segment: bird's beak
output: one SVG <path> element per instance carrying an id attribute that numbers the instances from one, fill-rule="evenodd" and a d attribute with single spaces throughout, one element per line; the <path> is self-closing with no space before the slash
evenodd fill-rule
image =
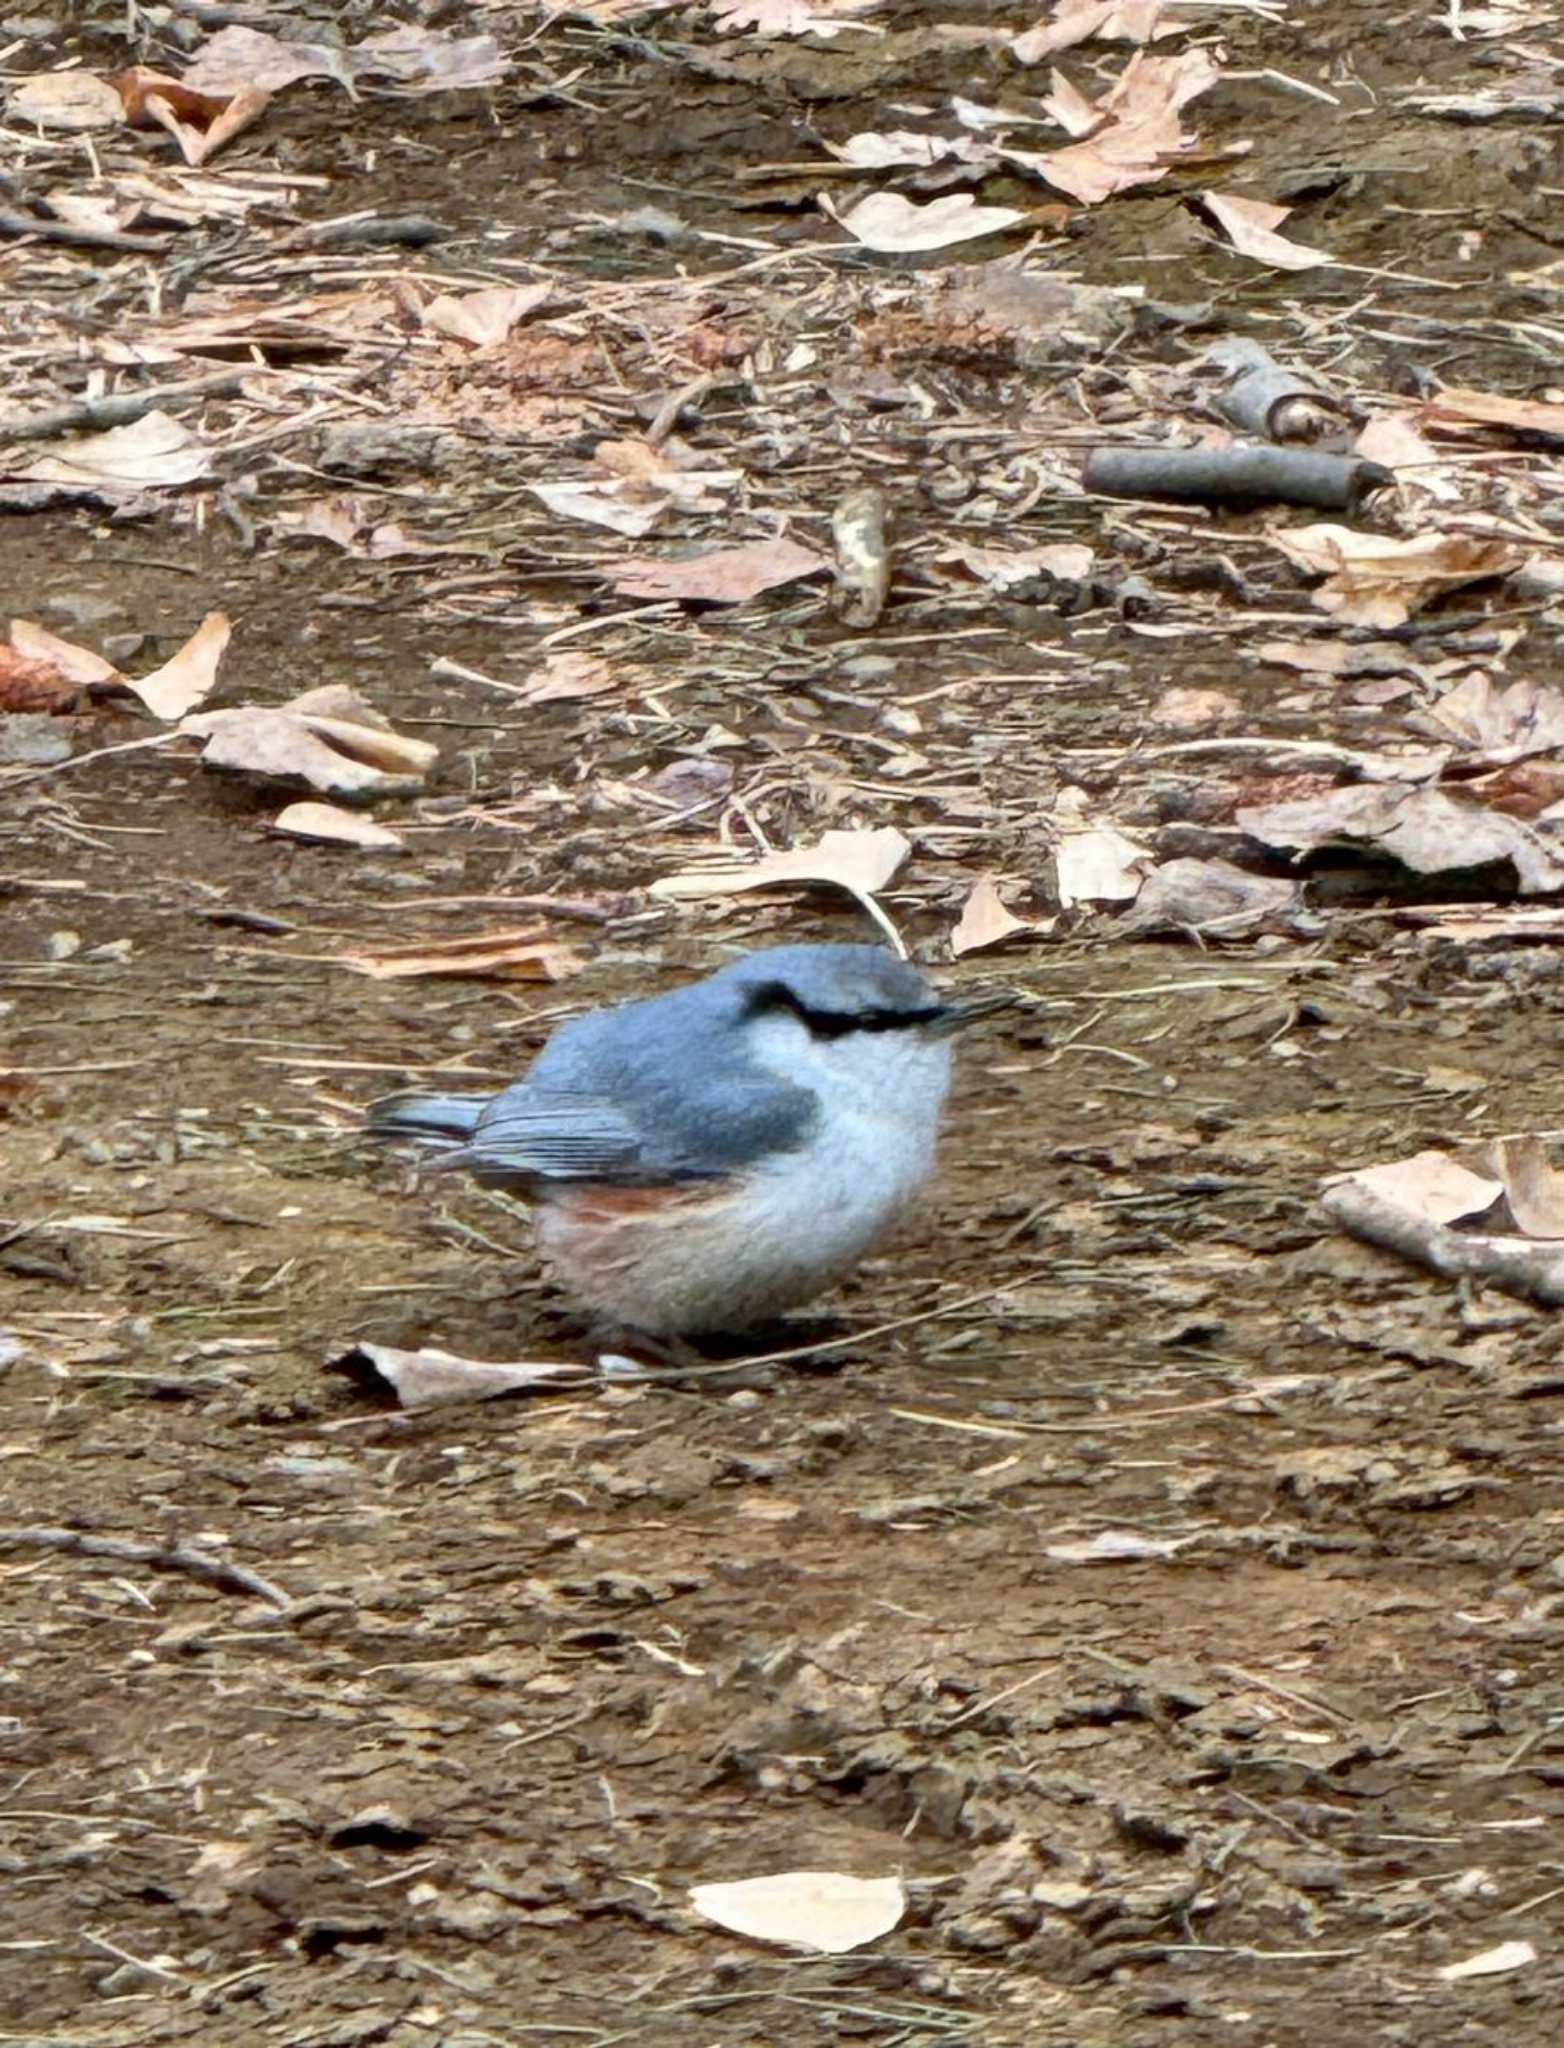
<path id="1" fill-rule="evenodd" d="M 989 989 L 949 999 L 930 1028 L 939 1036 L 952 1035 L 1003 1011 L 1019 1006 L 1020 999 L 1013 991 L 1006 989 Z"/>

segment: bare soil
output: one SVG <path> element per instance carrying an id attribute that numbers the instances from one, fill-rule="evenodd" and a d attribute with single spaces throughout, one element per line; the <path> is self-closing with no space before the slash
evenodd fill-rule
<path id="1" fill-rule="evenodd" d="M 430 676 L 431 654 L 517 677 L 542 634 L 507 607 L 581 604 L 579 528 L 496 577 L 492 617 L 431 612 L 434 575 L 205 525 L 54 510 L 0 528 L 8 606 L 80 639 L 144 629 L 165 654 L 214 606 L 239 621 L 224 698 L 265 702 L 343 680 L 444 754 L 400 861 L 271 838 L 275 794 L 162 752 L 118 754 L 7 786 L 1 830 L 0 1300 L 23 1353 L 0 1382 L 0 1521 L 215 1550 L 284 1589 L 289 1607 L 147 1565 L 16 1547 L 2 1552 L 0 2040 L 323 2044 L 974 2042 L 1420 2048 L 1556 2040 L 1564 1967 L 1564 1521 L 1557 1325 L 1543 1311 L 1458 1290 L 1328 1234 L 1311 1204 L 1320 1174 L 1452 1139 L 1556 1126 L 1560 987 L 1547 962 L 1424 948 L 1371 886 L 1330 904 L 1324 936 L 1212 951 L 1120 937 L 1105 917 L 956 970 L 1004 977 L 1034 1001 L 969 1047 L 938 1187 L 917 1227 L 828 1306 L 831 1350 L 716 1380 L 399 1415 L 323 1365 L 357 1341 L 432 1342 L 476 1358 L 586 1356 L 583 1333 L 538 1275 L 514 1204 L 415 1178 L 357 1138 L 360 1105 L 404 1077 L 510 1078 L 564 1010 L 665 986 L 748 942 L 863 935 L 849 908 L 797 896 L 670 911 L 639 892 L 713 837 L 709 817 L 666 831 L 602 792 L 711 744 L 775 842 L 844 822 L 897 823 L 917 849 L 890 911 L 931 961 L 976 873 L 1040 880 L 1057 786 L 1084 780 L 1122 823 L 1157 816 L 1159 766 L 1112 769 L 1169 681 L 1232 691 L 1252 732 L 1374 740 L 1374 721 L 1283 707 L 1231 599 L 1200 637 L 1155 638 L 1115 612 L 948 605 L 914 583 L 867 636 L 782 596 L 656 626 L 639 693 L 515 710 L 479 685 Z M 266 145 L 332 182 L 322 212 L 424 210 L 517 256 L 574 261 L 582 217 L 656 203 L 703 230 L 771 246 L 841 240 L 818 212 L 745 209 L 737 173 L 900 118 L 888 106 L 1018 89 L 992 52 L 920 44 L 926 10 L 900 8 L 890 51 L 557 27 L 531 53 L 528 90 L 354 106 L 319 88 L 277 100 Z M 1413 84 L 1480 85 L 1483 54 L 1415 12 L 1308 4 L 1283 25 L 1223 16 L 1234 69 L 1305 75 L 1339 94 L 1337 110 L 1251 81 L 1219 88 L 1201 130 L 1252 140 L 1255 190 L 1324 163 L 1350 174 L 1291 228 L 1359 264 L 1464 284 L 1403 299 L 1449 330 L 1417 363 L 1493 389 L 1545 386 L 1513 274 L 1555 260 L 1564 129 L 1437 123 L 1399 104 Z M 1179 300 L 1210 294 L 1283 340 L 1298 281 L 1236 267 L 1179 207 L 1187 177 L 1084 214 L 1058 266 Z M 724 1935 L 689 1912 L 687 1886 L 797 1866 L 907 1879 L 904 1925 L 862 1955 L 802 1959 Z M 500 908 L 424 898 L 624 896 L 607 921 L 555 924 L 589 964 L 560 987 L 364 980 L 333 964 L 346 947 L 517 922 Z M 907 500 L 964 455 L 902 414 L 823 415 L 805 393 L 787 483 L 822 522 L 846 481 L 878 476 Z M 1410 351 L 1373 335 L 1382 280 L 1330 273 L 1305 298 L 1387 383 Z M 499 454 L 388 509 L 458 533 L 488 505 Z M 674 278 L 746 252 L 604 238 L 592 274 Z M 987 538 L 1129 540 L 1111 507 L 1004 516 Z M 1201 548 L 1261 576 L 1273 609 L 1305 608 L 1235 518 Z M 1000 435 L 1017 391 L 946 369 L 934 387 Z M 1524 1939 L 1532 1965 L 1446 1984 L 1441 1967 Z M 1558 637 L 1537 632 L 1519 672 L 1564 682 Z M 146 730 L 102 711 L 83 718 L 80 751 Z M 263 466 L 252 517 L 300 477 Z M 927 758 L 901 785 L 881 770 L 905 741 Z M 401 262 L 440 279 L 443 244 Z M 884 720 L 918 698 L 918 735 Z"/>

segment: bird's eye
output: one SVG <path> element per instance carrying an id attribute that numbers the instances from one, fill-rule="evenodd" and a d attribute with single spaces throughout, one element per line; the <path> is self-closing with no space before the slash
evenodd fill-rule
<path id="1" fill-rule="evenodd" d="M 796 991 L 781 981 L 764 984 L 752 993 L 747 1004 L 747 1014 L 752 1017 L 784 1010 L 798 1017 L 815 1038 L 831 1042 L 857 1032 L 874 1033 L 910 1029 L 935 1023 L 944 1015 L 944 1007 L 936 1002 L 917 1009 L 896 1010 L 872 1007 L 854 1011 L 836 1010 L 811 1004 Z"/>

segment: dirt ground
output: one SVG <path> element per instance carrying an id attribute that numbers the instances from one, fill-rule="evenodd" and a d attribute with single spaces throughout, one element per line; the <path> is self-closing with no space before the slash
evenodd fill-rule
<path id="1" fill-rule="evenodd" d="M 1170 681 L 1230 692 L 1244 733 L 1377 743 L 1398 713 L 1300 698 L 1248 655 L 1257 619 L 1307 609 L 1241 517 L 1205 529 L 1248 595 L 1189 581 L 1100 501 L 1006 510 L 1005 435 L 1025 431 L 1026 390 L 946 365 L 927 413 L 829 407 L 820 363 L 771 396 L 757 472 L 824 531 L 847 482 L 885 481 L 915 533 L 953 467 L 994 496 L 982 541 L 1090 540 L 1162 589 L 1193 634 L 901 580 L 878 629 L 847 633 L 820 595 L 652 620 L 630 692 L 519 708 L 430 659 L 522 679 L 546 634 L 580 616 L 591 651 L 619 649 L 577 528 L 531 512 L 526 549 L 482 560 L 479 597 L 455 606 L 448 562 L 379 563 L 268 533 L 267 505 L 317 481 L 303 451 L 253 469 L 253 549 L 230 520 L 51 509 L 0 526 L 7 606 L 82 641 L 143 632 L 160 660 L 214 607 L 237 621 L 223 699 L 266 703 L 342 681 L 443 753 L 427 797 L 381 810 L 408 839 L 401 858 L 290 843 L 267 832 L 277 793 L 156 749 L 0 780 L 0 1305 L 20 1351 L 0 1380 L 0 1520 L 219 1554 L 281 1588 L 288 1605 L 134 1560 L 1 1550 L 0 2042 L 372 2044 L 941 2042 L 1424 2048 L 1556 2040 L 1564 1970 L 1564 1509 L 1557 1323 L 1545 1310 L 1461 1289 L 1329 1233 L 1313 1204 L 1320 1175 L 1447 1141 L 1558 1125 L 1556 956 L 1431 945 L 1360 869 L 1321 871 L 1317 933 L 1204 950 L 1086 917 L 950 968 L 948 930 L 979 872 L 1044 916 L 1050 808 L 1067 780 L 1126 828 L 1176 825 L 1190 786 L 1132 751 Z M 539 1277 L 515 1203 L 417 1177 L 358 1136 L 361 1105 L 404 1078 L 508 1079 L 568 1010 L 666 986 L 752 942 L 865 935 L 846 899 L 801 893 L 669 908 L 645 887 L 716 839 L 710 813 L 673 826 L 622 801 L 627 780 L 713 758 L 777 845 L 841 824 L 898 825 L 915 849 L 886 906 L 938 975 L 1012 984 L 1028 1003 L 968 1045 L 937 1188 L 916 1226 L 782 1346 L 823 1333 L 833 1348 L 719 1378 L 397 1414 L 324 1364 L 357 1342 L 434 1343 L 474 1358 L 590 1357 L 583 1331 Z M 500 92 L 347 104 L 317 86 L 274 103 L 260 159 L 330 180 L 319 211 L 426 210 L 461 238 L 395 259 L 407 278 L 473 277 L 474 250 L 644 281 L 842 239 L 805 196 L 748 207 L 743 173 L 946 102 L 1025 97 L 1042 81 L 898 8 L 886 46 L 719 39 L 672 16 L 624 32 L 483 14 L 525 62 Z M 1199 171 L 1080 213 L 1044 266 L 1219 309 L 1390 390 L 1412 365 L 1493 389 L 1543 391 L 1548 311 L 1516 279 L 1558 261 L 1564 126 L 1436 121 L 1404 95 L 1481 88 L 1492 46 L 1454 40 L 1433 16 L 1321 3 L 1212 16 L 1238 72 L 1203 105 L 1204 134 L 1248 139 L 1255 191 L 1319 184 L 1288 230 L 1365 268 L 1296 278 L 1235 263 L 1179 203 Z M 689 1910 L 687 1887 L 794 1867 L 905 1879 L 903 1924 L 863 1953 L 812 1959 L 726 1935 Z M 587 961 L 562 984 L 364 979 L 335 964 L 342 950 L 520 923 L 505 897 L 584 899 L 549 928 Z M 383 503 L 455 543 L 540 469 L 525 433 Z M 653 203 L 723 242 L 612 240 L 589 223 Z M 1528 633 L 1510 672 L 1564 683 L 1557 615 Z M 786 265 L 768 303 L 718 294 L 711 323 L 790 320 Z M 1149 335 L 1115 353 L 1127 383 L 1196 344 Z M 124 711 L 81 716 L 78 753 L 145 734 Z M 1452 1982 L 1440 1970 L 1515 1941 L 1534 1961 Z M 1022 27 L 1028 13 L 952 3 L 942 19 Z M 1334 106 L 1265 83 L 1267 68 L 1331 88 Z M 862 278 L 917 277 L 918 259 L 863 258 Z M 1077 362 L 1047 373 L 1053 389 L 1103 392 Z M 100 63 L 127 51 L 89 23 L 77 48 Z M 1387 270 L 1463 286 L 1388 290 Z"/>

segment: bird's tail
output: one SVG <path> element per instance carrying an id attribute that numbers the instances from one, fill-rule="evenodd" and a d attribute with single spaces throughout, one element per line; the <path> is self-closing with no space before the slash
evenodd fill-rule
<path id="1" fill-rule="evenodd" d="M 433 1094 L 410 1091 L 379 1098 L 368 1107 L 367 1123 L 370 1136 L 386 1140 L 410 1138 L 436 1147 L 461 1143 L 472 1136 L 481 1111 L 491 1098 L 487 1095 Z"/>

